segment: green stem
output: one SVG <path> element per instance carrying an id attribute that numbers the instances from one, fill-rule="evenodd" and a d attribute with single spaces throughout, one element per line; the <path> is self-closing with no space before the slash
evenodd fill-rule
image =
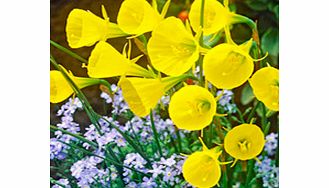
<path id="1" fill-rule="evenodd" d="M 157 145 L 158 151 L 161 157 L 163 157 L 163 155 L 159 141 L 158 137 L 159 138 L 156 128 L 155 129 L 155 125 L 153 115 L 153 113 L 151 109 L 150 111 L 150 115 L 151 125 L 155 140 Z"/>
<path id="2" fill-rule="evenodd" d="M 88 63 L 88 61 L 77 54 L 66 48 L 55 42 L 51 40 L 50 39 L 50 44 L 60 50 L 64 52 L 74 58 L 82 62 L 83 63 Z"/>
<path id="3" fill-rule="evenodd" d="M 261 119 L 262 125 L 262 131 L 263 129 L 264 133 L 267 126 L 266 110 L 265 106 L 262 102 L 261 107 L 262 105 L 262 115 Z"/>
<path id="4" fill-rule="evenodd" d="M 254 173 L 253 169 L 254 165 L 254 160 L 249 160 L 248 163 L 247 171 L 246 182 L 245 187 L 247 188 L 252 186 L 248 185 L 250 184 L 250 179 L 251 181 L 252 176 Z"/>
<path id="5" fill-rule="evenodd" d="M 204 47 L 203 36 L 204 19 L 204 12 L 205 0 L 202 0 L 201 3 L 200 21 L 200 25 L 202 29 L 199 41 L 200 46 L 203 47 Z M 200 73 L 200 82 L 203 86 L 203 64 L 202 66 L 203 62 L 203 56 L 201 56 L 200 55 L 198 63 L 199 61 Z"/>
<path id="6" fill-rule="evenodd" d="M 182 148 L 181 137 L 178 129 L 176 128 L 178 127 L 175 127 L 175 131 L 177 138 L 178 143 L 178 147 L 179 151 L 177 152 L 182 152 Z"/>
<path id="7" fill-rule="evenodd" d="M 251 119 L 254 115 L 256 111 L 256 110 L 260 104 L 262 102 L 258 101 L 257 102 L 257 103 L 253 108 L 250 113 L 247 119 L 247 123 L 249 123 Z"/>
<path id="8" fill-rule="evenodd" d="M 245 123 L 245 121 L 241 112 L 238 107 L 236 109 L 239 116 L 241 122 L 244 123 Z"/>

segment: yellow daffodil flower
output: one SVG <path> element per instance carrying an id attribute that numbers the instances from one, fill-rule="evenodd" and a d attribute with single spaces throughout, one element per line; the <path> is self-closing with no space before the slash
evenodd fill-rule
<path id="1" fill-rule="evenodd" d="M 263 102 L 267 108 L 274 111 L 278 111 L 279 109 L 279 70 L 275 68 L 271 67 L 266 67 L 257 71 L 249 80 L 249 82 L 257 99 Z"/>
<path id="2" fill-rule="evenodd" d="M 55 70 L 51 70 L 50 73 L 50 102 L 53 103 L 58 103 L 63 101 L 75 92 L 73 90 L 60 71 Z M 100 84 L 99 79 L 76 77 L 69 73 L 68 74 L 75 84 L 81 89 L 85 87 L 97 84 Z M 65 70 L 63 67 L 62 68 Z"/>
<path id="3" fill-rule="evenodd" d="M 225 6 L 224 6 L 219 2 L 216 0 L 205 0 L 204 8 L 203 27 L 203 32 L 205 35 L 209 35 L 217 32 L 221 30 L 226 26 L 228 26 L 237 23 L 241 23 L 245 22 L 249 24 L 254 28 L 255 27 L 255 23 L 251 20 L 246 17 L 234 13 L 229 11 L 228 5 L 228 1 L 225 2 Z M 201 6 L 202 0 L 196 0 L 192 3 L 189 15 L 190 22 L 192 27 L 195 32 L 198 32 L 201 25 L 200 23 L 201 13 Z"/>
<path id="4" fill-rule="evenodd" d="M 220 89 L 232 89 L 237 87 L 241 85 L 246 82 L 251 75 L 254 69 L 254 59 L 249 55 L 250 47 L 251 49 L 252 39 L 247 42 L 239 46 L 235 44 L 229 43 L 224 43 L 217 46 L 212 49 L 205 55 L 204 60 L 203 67 L 206 81 L 207 80 L 215 86 Z"/>
<path id="5" fill-rule="evenodd" d="M 100 41 L 95 47 L 91 53 L 88 62 L 87 68 L 89 76 L 95 78 L 104 78 L 117 76 L 128 75 L 134 76 L 151 77 L 150 72 L 138 65 L 133 62 L 127 58 L 122 54 L 119 53 L 116 49 L 106 42 Z"/>
<path id="6" fill-rule="evenodd" d="M 172 120 L 177 127 L 181 129 L 190 130 L 200 130 L 204 128 L 210 124 L 213 118 L 216 113 L 216 103 L 215 99 L 211 93 L 206 89 L 202 87 L 194 85 L 187 85 L 174 93 L 171 99 L 169 106 L 169 115 Z"/>
<path id="7" fill-rule="evenodd" d="M 152 79 L 154 78 L 146 78 L 128 77 L 130 78 L 122 77 L 118 84 L 121 87 L 124 98 L 133 113 L 138 116 L 144 117 L 150 113 L 150 110 L 154 108 L 160 99 L 165 93 L 167 91 L 175 85 L 187 77 L 184 75 L 177 77 L 168 77 L 160 79 L 158 78 Z"/>
<path id="8" fill-rule="evenodd" d="M 184 179 L 189 183 L 194 186 L 197 187 L 212 187 L 216 185 L 220 179 L 221 175 L 220 163 L 217 158 L 221 155 L 222 151 L 217 147 L 210 149 L 207 148 L 201 139 L 200 140 L 203 145 L 203 151 L 197 151 L 188 156 L 182 167 L 182 171 Z"/>
<path id="9" fill-rule="evenodd" d="M 128 35 L 122 31 L 117 24 L 110 22 L 108 18 L 104 7 L 102 9 L 104 19 L 97 16 L 91 12 L 80 9 L 74 9 L 70 12 L 68 16 L 65 31 L 66 29 L 66 34 L 68 43 L 71 48 L 79 48 L 85 46 L 90 46 L 94 45 L 97 41 L 104 41 L 110 38 L 114 38 Z"/>
<path id="10" fill-rule="evenodd" d="M 182 74 L 189 70 L 192 67 L 199 57 L 199 46 L 197 41 L 192 34 L 187 31 L 184 25 L 180 19 L 173 17 L 169 17 L 162 21 L 154 30 L 150 39 L 148 43 L 148 52 L 152 65 L 158 70 L 168 75 L 177 76 Z"/>
<path id="11" fill-rule="evenodd" d="M 120 28 L 125 32 L 131 34 L 139 35 L 148 32 L 152 31 L 156 25 L 160 22 L 162 18 L 161 17 L 157 10 L 156 10 L 145 0 L 125 0 L 121 5 L 121 6 L 118 13 L 117 21 Z"/>
<path id="12" fill-rule="evenodd" d="M 265 142 L 264 135 L 262 131 L 257 125 L 251 124 L 242 124 L 235 127 L 227 133 L 224 139 L 224 147 L 226 152 L 237 160 L 247 160 L 255 158 L 260 154 L 263 149 Z"/>

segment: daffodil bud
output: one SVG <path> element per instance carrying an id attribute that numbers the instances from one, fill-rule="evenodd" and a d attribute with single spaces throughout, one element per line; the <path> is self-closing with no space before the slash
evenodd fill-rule
<path id="1" fill-rule="evenodd" d="M 274 111 L 278 111 L 279 109 L 279 73 L 278 69 L 271 67 L 266 67 L 257 71 L 249 80 L 249 82 L 253 90 L 253 92 L 257 99 L 263 102 L 267 108 Z"/>
<path id="2" fill-rule="evenodd" d="M 119 53 L 116 49 L 106 42 L 100 41 L 95 47 L 91 53 L 88 62 L 87 68 L 89 76 L 95 78 L 103 78 L 119 76 L 125 75 L 138 76 L 147 77 L 151 77 L 150 73 L 147 70 L 128 59 L 123 55 Z"/>
<path id="3" fill-rule="evenodd" d="M 128 35 L 122 31 L 118 26 L 118 25 L 110 22 L 106 19 L 102 19 L 91 12 L 80 9 L 73 9 L 69 14 L 67 19 L 66 28 L 66 34 L 68 43 L 71 48 L 79 48 L 85 46 L 90 46 L 94 45 L 97 41 L 104 41 L 110 38 L 114 38 Z"/>
<path id="4" fill-rule="evenodd" d="M 146 0 L 125 0 L 121 5 L 118 15 L 117 20 L 119 27 L 125 32 L 129 34 L 139 35 L 148 32 L 152 31 L 154 28 L 161 20 L 162 19 L 159 13 L 153 8 L 151 6 Z"/>
<path id="5" fill-rule="evenodd" d="M 65 78 L 60 71 L 55 70 L 51 70 L 53 71 L 50 71 L 50 102 L 53 103 L 58 103 L 63 101 L 75 92 L 73 90 Z M 69 73 L 67 73 L 76 85 L 81 89 L 85 87 L 97 84 L 100 84 L 99 79 L 76 77 Z M 63 67 L 62 68 L 65 70 Z"/>
<path id="6" fill-rule="evenodd" d="M 251 46 L 252 39 L 245 44 L 239 46 L 235 44 L 224 43 L 219 45 L 208 51 L 204 58 L 203 68 L 204 70 L 205 78 L 216 87 L 220 89 L 232 89 L 237 87 L 241 85 L 246 82 L 253 72 L 254 68 L 253 58 L 249 55 L 249 51 Z"/>
<path id="7" fill-rule="evenodd" d="M 235 127 L 227 133 L 227 134 L 224 139 L 224 147 L 226 152 L 237 160 L 247 160 L 255 158 L 260 154 L 264 147 L 265 141 L 264 137 L 264 133 L 262 131 L 257 125 L 251 124 L 242 124 Z"/>
<path id="8" fill-rule="evenodd" d="M 191 33 L 187 31 L 184 25 L 180 19 L 173 17 L 169 17 L 162 21 L 154 30 L 150 39 L 148 43 L 148 52 L 152 65 L 158 70 L 168 75 L 177 76 L 182 74 L 188 71 L 195 63 L 199 57 L 199 47 L 198 43 Z"/>
<path id="9" fill-rule="evenodd" d="M 216 113 L 216 103 L 215 99 L 211 93 L 206 89 L 202 87 L 194 85 L 187 85 L 173 94 L 169 106 L 169 115 L 172 120 L 176 126 L 180 129 L 191 130 L 200 130 L 204 128 L 209 125 L 212 121 L 213 117 Z"/>

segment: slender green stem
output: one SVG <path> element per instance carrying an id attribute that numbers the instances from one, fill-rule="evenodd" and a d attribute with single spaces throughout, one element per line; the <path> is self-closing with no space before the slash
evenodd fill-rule
<path id="1" fill-rule="evenodd" d="M 244 123 L 245 123 L 245 121 L 241 112 L 238 107 L 236 109 L 241 122 Z"/>
<path id="2" fill-rule="evenodd" d="M 258 101 L 257 102 L 257 103 L 253 108 L 250 113 L 247 119 L 247 122 L 248 124 L 254 115 L 256 111 L 256 110 L 260 104 L 262 102 Z"/>
<path id="3" fill-rule="evenodd" d="M 262 130 L 265 131 L 267 125 L 266 110 L 265 106 L 262 102 L 261 107 L 262 105 L 262 114 L 261 121 L 262 123 L 261 122 L 262 126 Z"/>
<path id="4" fill-rule="evenodd" d="M 83 63 L 88 63 L 88 61 L 77 54 L 66 48 L 55 42 L 51 40 L 50 39 L 50 44 L 60 50 L 66 53 L 72 57 L 82 62 Z"/>
<path id="5" fill-rule="evenodd" d="M 178 145 L 179 152 L 182 152 L 182 146 L 180 133 L 178 129 L 177 128 L 176 126 L 175 128 L 175 132 L 177 137 Z"/>
<path id="6" fill-rule="evenodd" d="M 253 166 L 254 168 L 254 162 L 256 161 L 252 160 L 249 160 L 247 166 L 248 164 L 247 169 L 246 183 L 245 186 L 247 188 L 252 186 L 248 185 L 250 184 L 250 179 L 251 181 L 252 176 L 254 173 Z"/>
<path id="7" fill-rule="evenodd" d="M 155 126 L 153 115 L 153 113 L 151 109 L 150 111 L 150 115 L 151 125 L 155 140 L 157 145 L 158 151 L 161 157 L 163 157 L 162 149 L 161 148 L 159 141 L 159 137 L 156 129 Z"/>
<path id="8" fill-rule="evenodd" d="M 199 41 L 200 46 L 203 47 L 204 47 L 203 35 L 204 19 L 204 12 L 205 0 L 202 0 L 201 3 L 201 8 L 200 12 L 201 10 L 200 17 L 200 25 L 202 29 Z M 203 85 L 203 57 L 204 56 L 200 56 L 199 59 L 198 64 L 199 62 L 200 72 L 200 76 L 199 81 L 200 79 L 200 84 Z"/>

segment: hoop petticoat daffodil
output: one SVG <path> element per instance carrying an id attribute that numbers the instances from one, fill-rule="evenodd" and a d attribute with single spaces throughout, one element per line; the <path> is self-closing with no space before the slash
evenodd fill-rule
<path id="1" fill-rule="evenodd" d="M 138 36 L 144 33 L 152 31 L 164 17 L 168 9 L 170 2 L 170 0 L 166 2 L 162 11 L 161 16 L 157 9 L 156 1 L 153 1 L 153 7 L 145 0 L 125 0 L 121 5 L 118 14 L 117 21 L 119 26 L 124 32 Z"/>
<path id="2" fill-rule="evenodd" d="M 203 31 L 204 35 L 209 35 L 217 32 L 221 30 L 225 27 L 237 23 L 246 23 L 254 29 L 256 25 L 253 21 L 248 18 L 241 15 L 236 14 L 230 11 L 228 5 L 228 0 L 224 1 L 224 6 L 216 0 L 205 0 L 204 8 L 203 25 Z M 196 0 L 192 3 L 189 15 L 189 19 L 192 27 L 195 32 L 198 32 L 200 26 L 201 26 L 200 22 L 201 14 L 201 8 L 202 0 Z"/>
<path id="3" fill-rule="evenodd" d="M 254 61 L 258 61 L 264 59 L 266 55 L 260 59 L 253 59 L 249 54 L 250 49 L 252 45 L 252 38 L 250 40 L 240 45 L 235 44 L 232 39 L 230 43 L 224 43 L 219 45 L 208 51 L 204 58 L 203 68 L 206 80 L 210 82 L 219 89 L 232 89 L 238 87 L 247 81 L 251 75 L 254 69 Z"/>
<path id="4" fill-rule="evenodd" d="M 212 94 L 206 89 L 202 87 L 195 85 L 187 85 L 174 93 L 169 104 L 169 110 L 168 108 L 170 118 L 179 129 L 192 130 L 201 130 L 207 126 L 211 123 L 213 118 L 216 113 L 216 101 Z"/>
<path id="5" fill-rule="evenodd" d="M 63 101 L 73 94 L 74 92 L 70 85 L 60 71 L 55 70 L 51 70 L 50 73 L 50 102 L 53 103 L 58 103 Z M 69 73 L 62 67 L 63 70 L 65 70 L 72 80 L 78 87 L 80 89 L 84 88 L 85 87 L 97 84 L 101 84 L 99 79 L 92 78 L 76 77 L 71 73 Z"/>
<path id="6" fill-rule="evenodd" d="M 260 128 L 256 125 L 252 124 L 242 124 L 235 127 L 227 133 L 224 139 L 224 148 L 226 152 L 234 158 L 235 158 L 235 162 L 238 160 L 247 160 L 255 158 L 261 153 L 264 147 L 265 141 L 264 134 Z"/>
<path id="7" fill-rule="evenodd" d="M 153 30 L 152 35 L 149 40 L 147 48 L 151 63 L 156 69 L 168 75 L 177 76 L 182 74 L 189 70 L 199 58 L 199 48 L 198 41 L 193 37 L 192 33 L 188 32 L 181 20 L 177 18 L 173 17 L 169 17 L 159 23 L 159 25 Z"/>
<path id="8" fill-rule="evenodd" d="M 90 58 L 89 56 L 87 68 L 89 76 L 95 78 L 103 78 L 119 76 L 126 75 L 134 76 L 149 77 L 154 76 L 147 70 L 135 63 L 141 56 L 137 57 L 137 60 L 130 60 L 122 54 L 119 53 L 116 49 L 106 42 L 100 41 L 95 47 L 91 53 Z"/>
<path id="9" fill-rule="evenodd" d="M 251 78 L 250 77 L 249 82 L 257 99 L 265 104 L 265 106 L 271 110 L 276 111 L 280 110 L 279 109 L 279 70 L 275 68 L 271 67 L 265 67 L 255 72 Z"/>
<path id="10" fill-rule="evenodd" d="M 218 159 L 222 152 L 218 146 L 212 149 L 208 149 L 199 136 L 199 138 L 203 146 L 203 151 L 197 151 L 188 156 L 184 163 L 182 167 L 182 171 L 184 179 L 193 186 L 206 188 L 207 187 L 212 187 L 217 184 L 220 179 L 221 175 L 221 170 L 220 165 L 225 164 L 232 163 L 230 162 L 219 162 Z"/>
<path id="11" fill-rule="evenodd" d="M 154 108 L 162 96 L 170 89 L 177 84 L 183 80 L 187 78 L 187 75 L 182 75 L 177 77 L 155 78 L 146 78 L 128 77 L 122 76 L 118 84 L 121 87 L 124 99 L 127 102 L 130 109 L 136 116 L 144 117 L 150 113 L 150 110 Z"/>
<path id="12" fill-rule="evenodd" d="M 66 27 L 65 29 L 68 43 L 71 48 L 79 48 L 85 46 L 90 46 L 94 45 L 97 41 L 105 41 L 109 38 L 113 38 L 120 37 L 129 35 L 121 30 L 117 24 L 110 22 L 106 12 L 104 6 L 102 6 L 102 11 L 104 19 L 101 18 L 92 13 L 92 12 L 80 9 L 73 9 L 69 14 L 67 20 Z"/>

